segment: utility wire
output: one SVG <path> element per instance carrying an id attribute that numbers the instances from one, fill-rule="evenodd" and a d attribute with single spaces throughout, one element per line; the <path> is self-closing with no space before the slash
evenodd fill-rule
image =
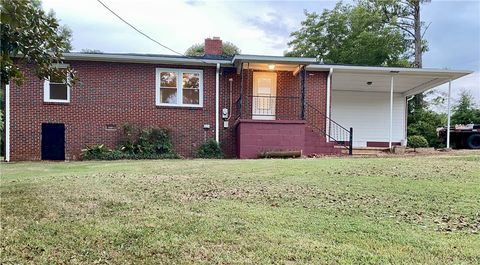
<path id="1" fill-rule="evenodd" d="M 119 15 L 111 9 L 105 4 L 100 0 L 97 0 L 98 2 L 114 15 L 118 18 L 136 31 L 150 40 L 154 42 L 164 48 L 174 53 L 179 55 L 183 56 L 185 55 L 172 49 L 149 36 L 134 26 L 124 19 Z M 197 59 L 199 58 L 194 58 Z"/>

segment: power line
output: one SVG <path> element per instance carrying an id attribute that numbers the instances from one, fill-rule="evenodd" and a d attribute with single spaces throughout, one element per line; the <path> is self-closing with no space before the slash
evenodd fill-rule
<path id="1" fill-rule="evenodd" d="M 183 56 L 185 55 L 172 49 L 149 36 L 131 24 L 116 13 L 100 0 L 96 0 L 109 11 L 122 21 L 139 33 L 147 38 L 152 41 L 164 48 L 173 52 L 179 55 Z"/>

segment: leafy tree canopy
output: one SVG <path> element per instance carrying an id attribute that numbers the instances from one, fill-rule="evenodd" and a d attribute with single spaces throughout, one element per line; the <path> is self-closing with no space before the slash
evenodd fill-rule
<path id="1" fill-rule="evenodd" d="M 13 58 L 17 57 L 21 60 L 34 65 L 35 73 L 39 78 L 61 74 L 61 70 L 51 66 L 57 63 L 61 63 L 61 54 L 70 50 L 71 46 L 70 42 L 71 32 L 66 26 L 61 26 L 56 18 L 53 11 L 47 13 L 42 9 L 40 1 L 36 0 L 0 0 L 1 24 L 1 78 L 2 84 L 8 83 L 11 79 L 18 83 L 22 82 L 24 76 L 21 70 L 14 62 Z M 68 70 L 73 76 L 73 71 Z"/>
<path id="2" fill-rule="evenodd" d="M 402 34 L 399 29 L 383 22 L 381 12 L 373 12 L 363 5 L 352 6 L 339 2 L 333 10 L 324 10 L 321 15 L 314 12 L 305 11 L 306 18 L 301 24 L 301 28 L 290 35 L 295 39 L 288 43 L 292 51 L 286 52 L 286 56 L 295 56 L 316 57 L 326 63 L 336 63 L 370 65 L 408 66 L 408 62 L 403 56 L 407 48 L 407 44 Z"/>
<path id="3" fill-rule="evenodd" d="M 424 108 L 414 108 L 409 111 L 408 120 L 407 135 L 411 136 L 415 135 L 419 135 L 424 137 L 428 142 L 429 146 L 434 147 L 442 147 L 442 140 L 438 138 L 437 134 L 436 129 L 445 125 L 447 120 L 447 115 L 442 113 L 438 113 L 428 109 Z"/>
<path id="4" fill-rule="evenodd" d="M 223 45 L 223 51 L 222 55 L 227 56 L 233 56 L 237 54 L 240 54 L 241 51 L 237 46 L 230 42 L 224 40 Z M 185 55 L 190 56 L 203 56 L 205 52 L 204 51 L 204 44 L 195 44 L 190 47 L 189 47 L 185 53 Z"/>
<path id="5" fill-rule="evenodd" d="M 460 98 L 457 103 L 453 108 L 453 113 L 451 117 L 451 124 L 455 125 L 458 124 L 469 124 L 473 123 L 476 124 L 480 124 L 480 108 L 476 106 L 474 102 L 473 97 L 468 91 L 464 90 L 460 93 Z"/>

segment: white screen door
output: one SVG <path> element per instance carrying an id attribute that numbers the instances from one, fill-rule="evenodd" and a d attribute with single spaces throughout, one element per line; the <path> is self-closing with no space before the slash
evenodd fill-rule
<path id="1" fill-rule="evenodd" d="M 252 119 L 276 120 L 275 119 L 276 88 L 277 77 L 276 73 L 268 72 L 253 72 L 253 87 L 252 110 Z"/>

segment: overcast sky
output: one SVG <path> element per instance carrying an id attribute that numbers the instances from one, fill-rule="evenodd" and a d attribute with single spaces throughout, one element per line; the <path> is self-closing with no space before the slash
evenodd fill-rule
<path id="1" fill-rule="evenodd" d="M 299 28 L 301 22 L 304 17 L 303 10 L 320 12 L 324 9 L 332 9 L 337 1 L 203 1 L 189 0 L 185 1 L 125 0 L 101 0 L 128 21 L 155 39 L 182 54 L 192 43 L 202 43 L 205 37 L 218 36 L 237 45 L 246 54 L 282 55 L 287 48 L 287 43 L 290 39 L 289 34 Z M 460 1 L 434 0 L 422 6 L 422 19 L 431 24 L 425 36 L 429 43 L 430 50 L 424 55 L 424 68 L 445 68 L 476 71 L 471 75 L 457 80 L 452 83 L 453 90 L 469 89 L 480 105 L 480 0 Z M 106 52 L 127 52 L 173 54 L 134 31 L 107 10 L 95 0 L 43 0 L 43 6 L 45 10 L 53 9 L 63 24 L 67 24 L 73 31 L 73 45 L 75 52 L 85 48 L 96 49 Z M 442 86 L 438 91 L 445 91 L 447 86 Z"/>

